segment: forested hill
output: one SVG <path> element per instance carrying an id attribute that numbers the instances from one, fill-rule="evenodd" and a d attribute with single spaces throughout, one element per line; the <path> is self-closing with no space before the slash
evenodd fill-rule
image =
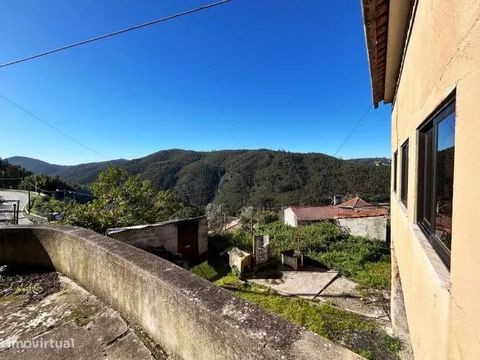
<path id="1" fill-rule="evenodd" d="M 138 174 L 150 180 L 159 189 L 172 189 L 186 203 L 201 209 L 209 203 L 222 204 L 227 212 L 233 214 L 238 212 L 243 206 L 250 205 L 262 208 L 278 208 L 282 206 L 324 204 L 329 202 L 333 194 L 350 195 L 359 195 L 371 201 L 383 201 L 388 198 L 389 190 L 390 168 L 386 166 L 375 166 L 374 162 L 343 160 L 317 153 L 296 153 L 267 150 L 230 150 L 206 152 L 200 152 L 181 150 L 165 150 L 134 160 L 119 160 L 62 167 L 49 175 L 58 175 L 67 180 L 87 184 L 95 179 L 100 171 L 111 165 L 123 166 L 133 174 Z M 17 158 L 10 158 L 11 162 L 29 168 L 25 162 L 17 162 Z"/>
<path id="2" fill-rule="evenodd" d="M 31 172 L 25 169 L 18 165 L 12 164 L 7 160 L 0 158 L 0 188 L 17 188 L 21 181 L 21 179 L 31 174 Z"/>

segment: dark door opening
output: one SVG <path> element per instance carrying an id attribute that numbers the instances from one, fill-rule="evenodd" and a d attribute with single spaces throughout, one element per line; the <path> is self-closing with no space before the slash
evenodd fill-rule
<path id="1" fill-rule="evenodd" d="M 185 260 L 189 261 L 193 261 L 197 259 L 199 255 L 198 244 L 198 222 L 192 221 L 193 222 L 178 223 L 178 252 L 182 255 Z"/>

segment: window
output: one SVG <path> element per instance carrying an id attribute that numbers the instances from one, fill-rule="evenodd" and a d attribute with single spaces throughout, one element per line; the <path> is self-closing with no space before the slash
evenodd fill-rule
<path id="1" fill-rule="evenodd" d="M 400 197 L 405 206 L 407 206 L 408 192 L 408 151 L 409 147 L 408 140 L 401 146 L 401 182 Z"/>
<path id="2" fill-rule="evenodd" d="M 426 124 L 419 129 L 419 163 L 418 186 L 418 223 L 427 236 L 435 249 L 446 265 L 450 267 L 450 258 L 452 227 L 452 212 L 455 138 L 455 102 L 451 100 L 436 112 Z"/>
<path id="3" fill-rule="evenodd" d="M 393 155 L 393 162 L 392 166 L 393 170 L 393 190 L 396 194 L 397 190 L 397 163 L 398 151 L 395 151 Z"/>

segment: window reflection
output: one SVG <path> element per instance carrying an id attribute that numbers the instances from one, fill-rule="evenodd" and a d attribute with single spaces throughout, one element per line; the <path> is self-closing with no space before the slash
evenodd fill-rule
<path id="1" fill-rule="evenodd" d="M 436 184 L 435 225 L 435 233 L 439 240 L 449 249 L 451 248 L 452 212 L 453 187 L 454 154 L 455 118 L 455 114 L 453 113 L 438 123 L 436 165 Z"/>

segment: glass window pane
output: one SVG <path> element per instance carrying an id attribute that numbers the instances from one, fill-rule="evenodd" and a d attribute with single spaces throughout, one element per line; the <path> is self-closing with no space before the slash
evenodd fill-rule
<path id="1" fill-rule="evenodd" d="M 452 216 L 453 183 L 454 157 L 454 153 L 455 143 L 454 139 L 455 133 L 455 113 L 451 113 L 449 116 L 438 123 L 437 128 L 436 169 L 436 184 L 435 223 L 435 233 L 438 239 L 449 249 L 451 248 Z"/>
<path id="2" fill-rule="evenodd" d="M 402 144 L 401 153 L 402 170 L 401 179 L 402 177 L 401 186 L 401 199 L 405 205 L 406 207 L 407 205 L 408 193 L 408 140 L 403 146 Z"/>
<path id="3" fill-rule="evenodd" d="M 425 141 L 424 175 L 424 209 L 423 207 L 424 215 L 424 224 L 430 231 L 432 226 L 432 209 L 433 211 L 432 201 L 433 165 L 433 158 L 432 160 L 433 153 L 432 128 L 425 133 L 424 139 Z"/>
<path id="4" fill-rule="evenodd" d="M 395 151 L 393 158 L 393 189 L 395 193 L 397 190 L 397 151 Z"/>

